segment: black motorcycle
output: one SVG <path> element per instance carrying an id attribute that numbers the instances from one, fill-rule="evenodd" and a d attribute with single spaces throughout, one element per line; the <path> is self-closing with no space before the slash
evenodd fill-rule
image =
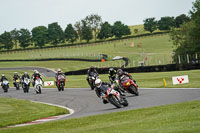
<path id="1" fill-rule="evenodd" d="M 99 78 L 98 74 L 93 72 L 92 71 L 89 77 L 89 84 L 91 88 L 91 90 L 94 90 L 95 86 L 95 80 Z"/>

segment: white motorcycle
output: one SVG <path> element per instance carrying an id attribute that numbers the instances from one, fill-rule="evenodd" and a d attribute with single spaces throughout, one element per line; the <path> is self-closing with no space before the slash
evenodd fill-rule
<path id="1" fill-rule="evenodd" d="M 9 85 L 9 81 L 7 80 L 3 80 L 2 84 L 1 82 L 2 89 L 3 87 L 4 92 L 8 92 Z"/>
<path id="2" fill-rule="evenodd" d="M 28 93 L 29 92 L 30 84 L 30 79 L 28 78 L 24 78 L 24 80 L 22 82 L 22 86 L 24 93 Z"/>
<path id="3" fill-rule="evenodd" d="M 34 87 L 37 94 L 41 94 L 41 91 L 43 82 L 40 78 L 36 78 L 35 82 L 35 86 Z"/>

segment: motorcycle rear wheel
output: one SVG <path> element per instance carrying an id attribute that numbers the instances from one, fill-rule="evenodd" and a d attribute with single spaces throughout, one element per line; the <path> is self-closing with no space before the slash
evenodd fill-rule
<path id="1" fill-rule="evenodd" d="M 137 92 L 137 90 L 135 86 L 133 85 L 132 84 L 129 88 L 129 92 L 132 94 L 136 94 L 134 95 L 139 96 L 139 92 Z"/>

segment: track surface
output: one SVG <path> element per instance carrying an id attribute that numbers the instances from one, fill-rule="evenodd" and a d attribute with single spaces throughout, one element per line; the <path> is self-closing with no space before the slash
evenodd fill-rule
<path id="1" fill-rule="evenodd" d="M 55 104 L 65 106 L 70 108 L 74 110 L 76 112 L 73 114 L 63 119 L 73 118 L 77 118 L 80 117 L 93 115 L 113 112 L 133 109 L 144 108 L 162 105 L 188 101 L 193 100 L 200 99 L 200 88 L 198 89 L 147 89 L 149 88 L 139 90 L 140 94 L 140 96 L 135 96 L 130 94 L 126 94 L 129 105 L 128 107 L 118 109 L 116 108 L 112 105 L 108 103 L 109 104 L 103 104 L 101 99 L 97 97 L 95 92 L 90 90 L 89 88 L 67 88 L 62 92 L 58 92 L 58 90 L 54 88 L 48 89 L 44 89 L 42 90 L 42 94 L 36 94 L 33 88 L 31 88 L 29 93 L 25 95 L 22 91 L 22 89 L 17 91 L 17 90 L 13 88 L 9 88 L 8 93 L 3 93 L 3 89 L 0 89 L 0 97 L 7 97 L 37 101 Z M 32 70 L 36 69 L 46 77 L 53 77 L 55 76 L 55 72 L 51 70 L 44 68 L 28 67 L 25 67 L 21 68 L 0 68 L 0 70 Z"/>
<path id="2" fill-rule="evenodd" d="M 193 100 L 200 99 L 200 89 L 140 89 L 140 96 L 134 96 L 130 94 L 127 94 L 127 99 L 129 103 L 128 107 L 118 109 L 116 108 L 112 105 L 108 103 L 109 104 L 103 104 L 101 99 L 99 99 L 96 95 L 94 91 L 92 91 L 88 88 L 67 88 L 62 92 L 58 92 L 58 90 L 54 88 L 50 89 L 44 89 L 42 90 L 42 94 L 36 94 L 32 87 L 29 93 L 27 94 L 23 94 L 22 89 L 18 90 L 13 89 L 15 88 L 10 88 L 8 92 L 9 93 L 3 93 L 3 89 L 0 89 L 0 97 L 10 97 L 14 98 L 31 100 L 49 103 L 65 106 L 70 108 L 74 110 L 76 112 L 73 114 L 63 119 L 76 118 L 105 113 L 120 111 L 133 109 L 144 108 L 161 105 L 170 104 L 187 101 Z"/>
<path id="3" fill-rule="evenodd" d="M 0 68 L 0 70 L 33 70 L 31 71 L 36 70 L 37 70 L 45 77 L 55 77 L 55 72 L 52 70 L 46 68 L 36 67 L 18 67 L 16 68 Z M 33 74 L 28 74 L 31 75 Z"/>

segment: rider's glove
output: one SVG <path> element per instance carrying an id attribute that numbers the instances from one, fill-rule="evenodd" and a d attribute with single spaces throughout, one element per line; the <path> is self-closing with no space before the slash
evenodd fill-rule
<path id="1" fill-rule="evenodd" d="M 102 93 L 100 97 L 103 99 L 106 97 L 106 94 Z"/>

